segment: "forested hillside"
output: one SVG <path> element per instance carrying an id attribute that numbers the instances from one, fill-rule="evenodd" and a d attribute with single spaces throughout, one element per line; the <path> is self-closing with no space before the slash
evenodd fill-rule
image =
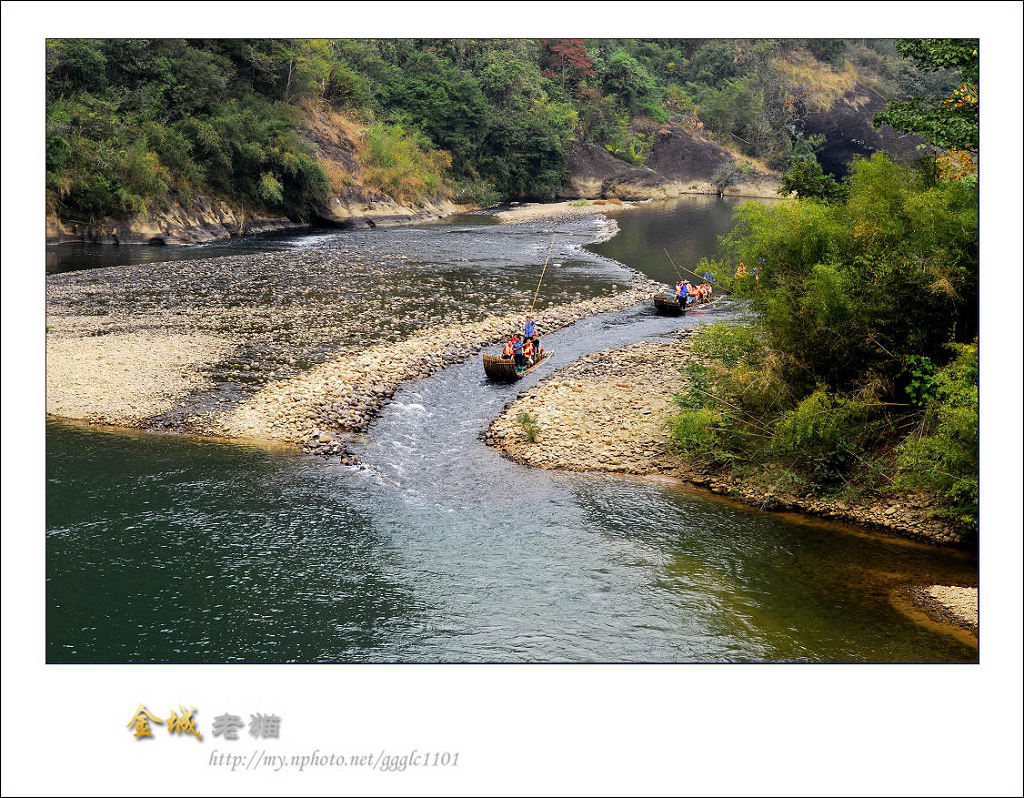
<path id="1" fill-rule="evenodd" d="M 737 156 L 715 180 L 724 185 L 745 169 L 784 171 L 797 162 L 811 162 L 826 137 L 809 133 L 806 122 L 840 104 L 853 115 L 888 98 L 907 98 L 951 88 L 951 73 L 926 71 L 898 54 L 889 40 L 358 40 L 342 39 L 298 40 L 66 39 L 47 42 L 47 215 L 83 223 L 158 211 L 176 203 L 187 208 L 197 196 L 222 200 L 240 208 L 304 221 L 324 216 L 331 200 L 358 186 L 364 197 L 376 191 L 400 203 L 442 197 L 482 205 L 501 199 L 551 199 L 567 184 L 566 153 L 572 143 L 594 146 L 629 164 L 642 167 L 652 155 L 652 130 L 660 125 L 726 148 Z"/>

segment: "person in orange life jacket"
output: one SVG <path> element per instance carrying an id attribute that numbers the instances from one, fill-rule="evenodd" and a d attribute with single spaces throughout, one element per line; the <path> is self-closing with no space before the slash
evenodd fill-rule
<path id="1" fill-rule="evenodd" d="M 528 338 L 524 342 L 522 350 L 522 355 L 526 360 L 528 365 L 532 365 L 534 362 L 534 345 L 532 339 Z"/>
<path id="2" fill-rule="evenodd" d="M 502 354 L 502 358 L 507 359 L 512 359 L 514 352 L 514 344 L 517 339 L 518 341 L 518 335 L 513 335 L 512 339 L 507 342 L 504 347 Z"/>

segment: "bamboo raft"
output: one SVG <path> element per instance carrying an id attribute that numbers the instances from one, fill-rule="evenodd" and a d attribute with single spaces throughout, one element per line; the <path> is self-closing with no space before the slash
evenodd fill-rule
<path id="1" fill-rule="evenodd" d="M 553 353 L 545 352 L 536 359 L 534 363 L 521 374 L 516 371 L 514 359 L 486 354 L 482 354 L 484 370 L 488 378 L 496 381 L 511 382 L 518 380 L 536 368 L 548 358 Z"/>
<path id="2" fill-rule="evenodd" d="M 685 306 L 680 306 L 678 302 L 666 294 L 656 294 L 653 298 L 654 306 L 656 311 L 659 315 L 670 316 L 676 316 L 683 315 L 687 309 Z"/>

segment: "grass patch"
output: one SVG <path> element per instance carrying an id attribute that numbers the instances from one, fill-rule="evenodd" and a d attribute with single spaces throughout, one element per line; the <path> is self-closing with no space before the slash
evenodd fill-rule
<path id="1" fill-rule="evenodd" d="M 530 443 L 536 443 L 541 432 L 541 428 L 536 417 L 525 411 L 518 413 L 516 421 Z"/>
<path id="2" fill-rule="evenodd" d="M 377 123 L 368 128 L 365 135 L 360 160 L 364 168 L 363 178 L 365 183 L 387 194 L 400 203 L 410 202 L 437 195 L 446 189 L 443 178 L 445 172 L 451 165 L 451 156 L 443 150 L 429 150 L 421 135 L 402 126 Z"/>
<path id="3" fill-rule="evenodd" d="M 794 52 L 783 58 L 777 58 L 772 63 L 783 76 L 786 82 L 802 88 L 805 92 L 803 99 L 808 107 L 823 112 L 827 112 L 834 102 L 856 86 L 860 76 L 855 66 L 848 59 L 841 70 L 835 71 L 826 68 L 809 54 Z"/>

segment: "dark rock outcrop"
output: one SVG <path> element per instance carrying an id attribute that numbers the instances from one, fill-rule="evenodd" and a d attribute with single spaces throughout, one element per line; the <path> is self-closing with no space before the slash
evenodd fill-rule
<path id="1" fill-rule="evenodd" d="M 838 177 L 845 175 L 852 160 L 858 155 L 867 157 L 879 150 L 887 152 L 897 163 L 909 164 L 921 155 L 918 147 L 924 140 L 920 137 L 897 133 L 886 124 L 877 129 L 872 126 L 873 117 L 884 109 L 886 101 L 869 89 L 857 86 L 832 104 L 828 111 L 810 110 L 803 116 L 803 128 L 805 135 L 824 135 L 825 143 L 817 152 L 818 160 L 827 172 Z"/>
<path id="2" fill-rule="evenodd" d="M 730 151 L 679 126 L 637 122 L 633 129 L 646 136 L 653 149 L 645 166 L 635 166 L 618 159 L 601 147 L 576 141 L 568 143 L 566 162 L 569 176 L 559 196 L 563 198 L 601 198 L 616 197 L 627 200 L 660 199 L 674 197 L 684 194 L 719 194 L 718 190 L 711 178 L 720 165 L 736 163 L 736 156 Z M 725 189 L 727 195 L 752 196 L 775 196 L 780 181 L 776 173 L 754 169 L 750 174 L 740 175 L 735 184 Z"/>

